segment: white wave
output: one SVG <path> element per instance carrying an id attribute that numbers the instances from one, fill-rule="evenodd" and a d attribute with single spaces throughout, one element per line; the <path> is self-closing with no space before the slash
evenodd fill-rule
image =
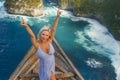
<path id="1" fill-rule="evenodd" d="M 45 15 L 42 16 L 39 16 L 39 17 L 30 17 L 30 16 L 25 16 L 25 15 L 14 15 L 14 14 L 9 14 L 6 11 L 4 6 L 5 1 L 0 1 L 0 14 L 1 15 L 0 18 L 2 18 L 1 20 L 3 21 L 6 21 L 7 22 L 8 21 L 8 22 L 16 22 L 16 21 L 21 21 L 22 19 L 21 19 L 23 17 L 25 22 L 26 21 L 30 26 L 34 25 L 34 22 L 33 21 L 35 20 L 36 21 L 39 23 L 43 21 L 43 22 L 48 22 L 49 21 L 48 18 L 47 18 L 46 17 L 44 18 Z M 7 19 L 5 19 L 7 17 Z M 33 19 L 35 19 L 33 20 Z M 50 11 L 50 10 L 49 10 Z"/>
<path id="2" fill-rule="evenodd" d="M 6 13 L 4 5 L 5 1 L 0 1 L 0 18 L 8 17 L 7 16 L 7 11 Z"/>
<path id="3" fill-rule="evenodd" d="M 3 7 L 3 5 L 5 1 L 0 1 L 0 7 Z"/>
<path id="4" fill-rule="evenodd" d="M 119 53 L 117 54 L 112 57 L 112 61 L 115 61 L 111 64 L 114 65 L 115 69 L 115 71 L 117 74 L 117 78 L 115 79 L 120 80 L 120 41 L 116 41 L 118 42 L 119 49 Z"/>
<path id="5" fill-rule="evenodd" d="M 54 6 L 52 7 L 45 7 L 44 14 L 46 16 L 56 16 L 57 14 L 57 10 L 60 8 L 58 8 Z M 60 9 L 61 12 L 62 12 L 61 17 L 68 17 L 68 18 L 72 16 L 72 12 L 63 10 Z"/>
<path id="6" fill-rule="evenodd" d="M 48 3 L 53 6 L 58 5 L 56 3 L 52 2 Z"/>
<path id="7" fill-rule="evenodd" d="M 49 19 L 47 18 L 54 16 L 58 15 L 57 14 L 57 12 L 58 8 L 54 6 L 52 7 L 53 6 L 49 7 L 44 7 L 44 9 L 43 16 L 36 17 L 32 17 L 28 16 L 20 15 L 8 14 L 5 9 L 4 6 L 4 2 L 6 1 L 0 1 L 0 16 L 1 14 L 0 18 L 4 18 L 2 19 L 3 21 L 5 17 L 8 17 L 7 20 L 5 18 L 5 21 L 8 21 L 12 22 L 17 21 L 21 21 L 21 17 L 23 17 L 25 21 L 31 25 L 32 26 L 34 24 L 32 19 L 33 19 L 39 23 L 42 22 L 49 22 Z M 73 14 L 69 11 L 62 10 L 61 9 L 62 13 L 61 17 L 69 17 Z"/>
<path id="8" fill-rule="evenodd" d="M 120 80 L 120 70 L 119 72 L 120 66 L 120 57 L 119 50 L 120 50 L 117 42 L 105 27 L 98 22 L 92 19 L 84 18 L 79 17 L 79 19 L 73 21 L 76 21 L 80 19 L 81 21 L 81 19 L 89 22 L 90 24 L 85 27 L 84 30 L 85 31 L 76 31 L 75 33 L 77 37 L 75 40 L 75 42 L 79 43 L 80 44 L 89 51 L 97 52 L 98 54 L 108 57 L 112 62 L 113 67 L 114 65 L 115 71 L 117 75 L 116 79 L 119 80 Z"/>
<path id="9" fill-rule="evenodd" d="M 65 17 L 71 19 L 73 21 L 88 21 L 86 22 L 91 23 L 83 30 L 85 31 L 79 31 L 79 30 L 75 32 L 75 33 L 78 38 L 74 40 L 76 41 L 75 42 L 79 43 L 80 44 L 88 50 L 91 51 L 96 52 L 101 55 L 108 57 L 112 62 L 113 67 L 114 65 L 115 71 L 117 75 L 116 79 L 119 80 L 120 80 L 120 50 L 119 46 L 117 42 L 114 38 L 109 32 L 106 28 L 106 27 L 102 25 L 97 21 L 96 20 L 82 17 L 76 17 L 72 15 L 74 14 L 72 14 L 67 11 L 63 11 L 64 13 L 63 12 L 63 17 Z M 85 36 L 87 36 L 91 39 L 89 39 Z"/>
<path id="10" fill-rule="evenodd" d="M 11 22 L 17 21 L 21 21 L 22 16 L 23 17 L 25 22 L 27 22 L 30 26 L 34 25 L 34 22 L 32 21 L 36 21 L 38 23 L 45 22 L 49 22 L 49 17 L 52 17 L 53 15 L 53 17 L 57 15 L 57 12 L 58 8 L 53 6 L 54 7 L 45 7 L 45 9 L 43 13 L 43 16 L 36 17 L 32 17 L 21 15 L 7 14 L 7 16 L 11 19 L 8 21 L 13 21 Z M 67 17 L 65 18 L 69 17 L 68 18 L 73 14 L 69 11 L 62 10 L 61 9 L 62 13 L 61 17 Z"/>
<path id="11" fill-rule="evenodd" d="M 98 61 L 96 61 L 96 60 L 92 58 L 88 58 L 87 62 L 86 60 L 87 65 L 93 68 L 102 68 L 103 66 L 103 64 Z"/>

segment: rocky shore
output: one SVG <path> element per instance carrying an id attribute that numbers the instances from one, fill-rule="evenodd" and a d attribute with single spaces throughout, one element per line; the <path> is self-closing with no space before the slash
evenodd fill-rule
<path id="1" fill-rule="evenodd" d="M 5 4 L 4 4 L 8 13 L 15 14 L 25 15 L 30 16 L 41 16 L 43 13 L 43 4 L 42 0 L 6 0 Z"/>
<path id="2" fill-rule="evenodd" d="M 51 0 L 54 2 L 58 4 L 60 8 L 68 10 L 71 10 L 75 16 L 77 16 L 91 18 L 98 20 L 101 24 L 105 25 L 115 38 L 116 40 L 120 40 L 120 29 L 119 25 L 120 27 L 119 21 L 120 23 L 120 8 L 119 10 L 120 4 L 119 6 L 120 0 L 116 0 L 113 2 L 110 0 L 105 1 L 107 0 L 63 0 L 65 1 L 61 0 Z"/>
<path id="3" fill-rule="evenodd" d="M 120 23 L 120 8 L 119 10 L 120 4 L 119 6 L 120 0 L 116 0 L 113 2 L 110 0 L 105 1 L 107 0 L 46 0 L 48 1 L 52 1 L 56 3 L 57 3 L 58 6 L 62 9 L 68 10 L 72 11 L 75 16 L 79 16 L 83 17 L 92 18 L 98 20 L 101 24 L 105 25 L 115 38 L 116 40 L 120 40 L 120 29 L 119 25 L 120 27 L 119 21 Z M 43 0 L 25 0 L 27 1 L 23 0 L 6 0 L 5 5 L 6 9 L 8 13 L 17 14 L 25 15 L 30 16 L 41 16 L 43 13 Z"/>

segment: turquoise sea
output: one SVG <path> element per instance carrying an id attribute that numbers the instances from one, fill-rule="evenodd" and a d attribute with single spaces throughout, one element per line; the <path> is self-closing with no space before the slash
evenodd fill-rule
<path id="1" fill-rule="evenodd" d="M 57 27 L 56 35 L 55 37 L 63 49 L 71 60 L 75 66 L 86 80 L 120 80 L 120 60 L 119 47 L 117 42 L 105 26 L 104 26 L 97 21 L 96 20 L 82 17 L 74 17 L 72 13 L 68 11 L 62 10 L 62 14 L 59 23 Z M 56 16 L 56 11 L 58 8 L 53 4 L 55 3 L 48 3 L 44 1 L 45 6 L 44 9 L 44 16 L 38 17 L 31 17 L 18 15 L 8 14 L 5 10 L 4 6 L 3 5 L 5 1 L 6 0 L 0 0 L 0 80 L 8 80 L 12 72 L 13 72 L 24 56 L 30 48 L 31 47 L 31 43 L 28 35 L 25 29 L 21 26 L 20 25 L 21 17 L 23 17 L 28 24 L 29 24 L 31 29 L 32 29 L 36 36 L 42 26 L 50 24 L 52 26 L 53 23 Z"/>

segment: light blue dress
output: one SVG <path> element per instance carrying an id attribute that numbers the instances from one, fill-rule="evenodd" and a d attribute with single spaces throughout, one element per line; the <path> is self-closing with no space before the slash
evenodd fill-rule
<path id="1" fill-rule="evenodd" d="M 55 58 L 54 53 L 55 51 L 51 43 L 49 43 L 50 47 L 49 53 L 44 53 L 46 52 L 42 51 L 40 47 L 38 48 L 37 53 L 38 58 L 39 56 L 40 61 L 39 72 L 38 71 L 39 75 L 40 80 L 50 80 L 50 73 L 52 72 L 54 75 L 55 71 Z"/>

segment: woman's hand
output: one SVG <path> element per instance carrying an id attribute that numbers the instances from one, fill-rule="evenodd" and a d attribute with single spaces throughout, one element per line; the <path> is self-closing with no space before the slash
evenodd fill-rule
<path id="1" fill-rule="evenodd" d="M 59 10 L 57 12 L 57 16 L 60 16 L 62 12 Z"/>
<path id="2" fill-rule="evenodd" d="M 29 35 L 33 46 L 37 49 L 38 49 L 38 45 L 39 46 L 36 38 L 33 32 L 29 26 L 30 25 L 27 25 L 26 21 L 25 23 L 23 17 L 22 20 L 20 24 L 25 28 Z"/>
<path id="3" fill-rule="evenodd" d="M 28 26 L 26 22 L 25 23 L 23 18 L 22 17 L 21 25 L 25 27 L 27 27 Z"/>

